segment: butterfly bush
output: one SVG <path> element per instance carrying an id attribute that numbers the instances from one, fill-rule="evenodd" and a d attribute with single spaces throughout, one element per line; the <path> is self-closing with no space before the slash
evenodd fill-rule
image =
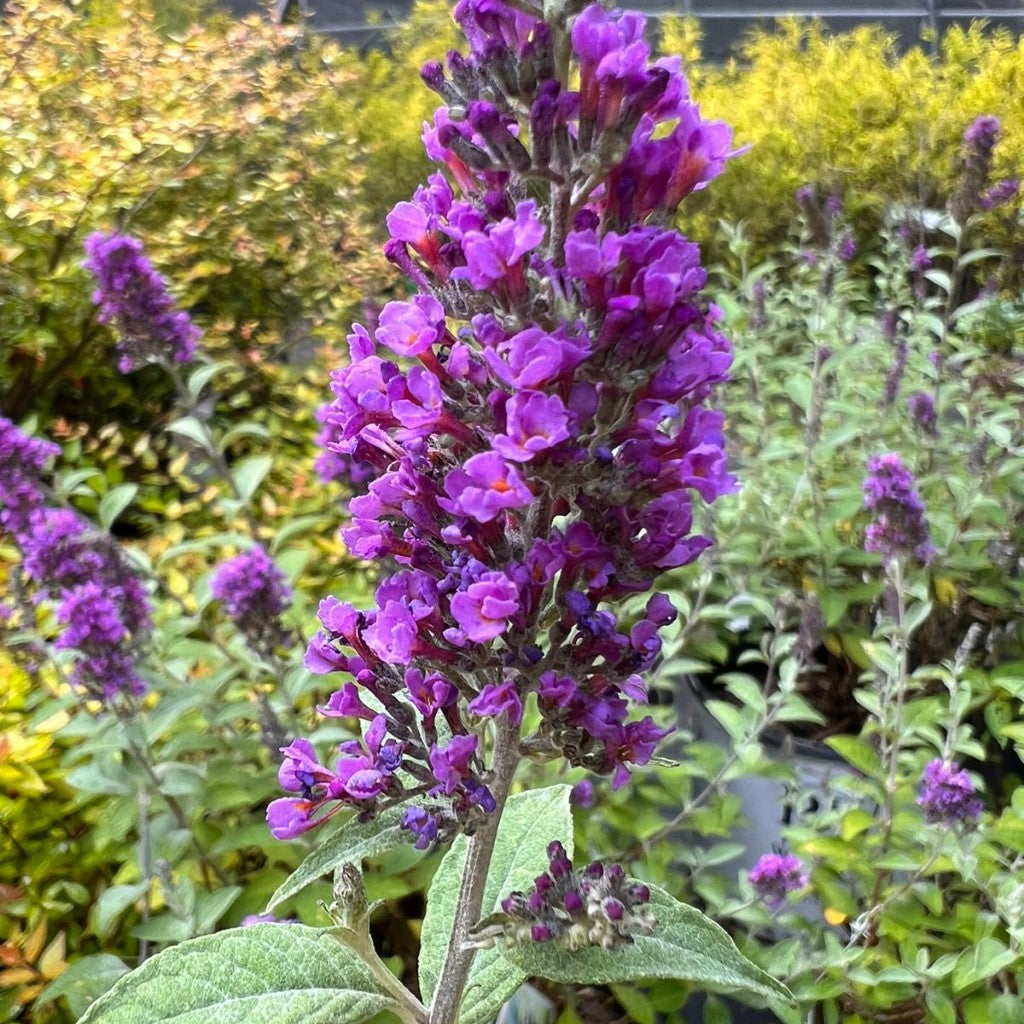
<path id="1" fill-rule="evenodd" d="M 47 462 L 59 452 L 58 445 L 26 436 L 14 423 L 0 416 L 0 532 L 7 533 L 22 553 L 21 571 L 30 608 L 47 603 L 53 608 L 57 631 L 54 647 L 71 656 L 70 682 L 88 696 L 109 702 L 121 695 L 139 696 L 147 689 L 135 665 L 151 629 L 151 608 L 145 587 L 111 537 L 97 533 L 71 509 L 51 506 L 43 478 Z"/>
<path id="2" fill-rule="evenodd" d="M 92 300 L 100 307 L 99 322 L 114 324 L 118 330 L 117 352 L 119 372 L 127 374 L 150 362 L 187 363 L 193 360 L 201 333 L 185 311 L 175 311 L 175 301 L 168 291 L 166 282 L 144 254 L 141 241 L 125 234 L 94 232 L 85 241 L 86 258 L 81 264 L 98 279 Z"/>
<path id="3" fill-rule="evenodd" d="M 341 746 L 339 758 L 323 765 L 305 738 L 285 747 L 279 780 L 289 795 L 267 809 L 274 835 L 293 838 L 348 807 L 368 816 L 388 803 L 406 802 L 404 824 L 421 848 L 495 810 L 486 724 L 512 732 L 521 751 L 546 759 L 558 756 L 623 785 L 635 766 L 647 764 L 666 731 L 632 710 L 646 701 L 644 675 L 660 652 L 659 631 L 677 616 L 669 599 L 655 591 L 632 622 L 623 617 L 622 602 L 652 592 L 661 573 L 692 562 L 711 542 L 694 529 L 694 507 L 733 489 L 723 450 L 722 415 L 707 404 L 731 366 L 731 348 L 716 326 L 721 314 L 700 295 L 706 279 L 697 246 L 667 226 L 681 200 L 716 176 L 732 153 L 729 127 L 702 120 L 675 58 L 651 61 L 641 16 L 589 6 L 573 21 L 569 43 L 579 86 L 547 23 L 497 0 L 462 0 L 454 10 L 470 49 L 423 67 L 423 79 L 445 100 L 422 134 L 426 151 L 442 168 L 388 215 L 387 257 L 409 277 L 417 292 L 382 308 L 373 334 L 357 324 L 349 337 L 349 364 L 331 374 L 332 401 L 320 414 L 328 453 L 373 470 L 367 492 L 352 499 L 343 537 L 351 553 L 388 569 L 368 610 L 327 597 L 305 663 L 314 672 L 349 676 L 320 712 L 367 722 L 365 738 Z M 519 737 L 527 703 L 535 702 L 540 721 L 532 735 Z"/>
<path id="4" fill-rule="evenodd" d="M 789 854 L 770 853 L 761 856 L 749 873 L 748 878 L 755 890 L 771 910 L 776 911 L 782 907 L 788 894 L 804 888 L 808 885 L 809 877 L 801 860 L 793 855 Z"/>
<path id="5" fill-rule="evenodd" d="M 261 545 L 256 545 L 219 565 L 211 582 L 211 592 L 222 604 L 226 613 L 249 644 L 256 651 L 267 654 L 289 642 L 288 632 L 281 621 L 281 616 L 291 603 L 291 590 L 283 574 Z"/>
<path id="6" fill-rule="evenodd" d="M 865 551 L 882 554 L 884 564 L 903 556 L 912 556 L 925 565 L 935 556 L 935 548 L 931 543 L 924 505 L 917 491 L 913 473 L 906 467 L 897 453 L 887 453 L 868 459 L 868 474 L 864 484 L 864 507 L 873 512 L 875 518 L 866 531 Z"/>
<path id="7" fill-rule="evenodd" d="M 948 825 L 961 824 L 975 823 L 983 810 L 983 803 L 975 794 L 975 787 L 967 772 L 958 764 L 940 759 L 935 759 L 926 766 L 921 779 L 917 804 L 922 808 L 928 823 Z"/>

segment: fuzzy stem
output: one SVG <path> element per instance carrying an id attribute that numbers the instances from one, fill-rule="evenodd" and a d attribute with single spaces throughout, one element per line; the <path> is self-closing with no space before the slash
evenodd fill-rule
<path id="1" fill-rule="evenodd" d="M 518 729 L 508 725 L 505 715 L 498 723 L 493 762 L 493 777 L 491 788 L 497 806 L 484 823 L 469 839 L 467 857 L 448 950 L 436 988 L 428 1024 L 455 1024 L 476 949 L 464 949 L 470 930 L 480 919 L 487 878 L 502 814 L 520 759 Z"/>

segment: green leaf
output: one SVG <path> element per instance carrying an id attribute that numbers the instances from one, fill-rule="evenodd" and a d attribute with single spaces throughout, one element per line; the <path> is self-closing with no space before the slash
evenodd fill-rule
<path id="1" fill-rule="evenodd" d="M 131 483 L 124 483 L 113 488 L 102 497 L 98 509 L 98 518 L 101 525 L 105 530 L 109 530 L 118 517 L 133 500 L 138 491 L 138 485 Z"/>
<path id="2" fill-rule="evenodd" d="M 187 438 L 205 450 L 209 444 L 209 436 L 205 428 L 195 416 L 186 416 L 173 421 L 167 426 L 167 430 Z"/>
<path id="3" fill-rule="evenodd" d="M 149 889 L 149 881 L 137 883 L 111 886 L 100 895 L 92 909 L 92 928 L 101 942 L 110 937 L 121 914 Z"/>
<path id="4" fill-rule="evenodd" d="M 358 957 L 329 934 L 303 926 L 268 924 L 230 930 L 188 941 L 158 954 L 121 980 L 92 1005 L 78 1024 L 250 1024 L 358 1024 L 395 1004 Z"/>
<path id="5" fill-rule="evenodd" d="M 193 398 L 198 398 L 207 384 L 219 373 L 232 367 L 231 363 L 226 360 L 202 365 L 195 370 L 190 376 L 187 383 L 188 389 Z"/>
<path id="6" fill-rule="evenodd" d="M 880 759 L 877 751 L 863 740 L 857 737 L 841 735 L 825 739 L 826 744 L 838 753 L 843 759 L 866 775 L 873 776 L 880 768 Z"/>
<path id="7" fill-rule="evenodd" d="M 115 982 L 130 970 L 119 958 L 110 954 L 97 954 L 82 958 L 65 969 L 58 978 L 45 988 L 36 1001 L 36 1006 L 63 998 L 67 999 L 69 1009 L 76 1018 L 83 1014 L 92 1002 L 112 987 Z"/>
<path id="8" fill-rule="evenodd" d="M 409 841 L 410 835 L 399 828 L 403 812 L 401 808 L 393 808 L 383 812 L 369 822 L 348 821 L 324 840 L 274 893 L 264 911 L 268 913 L 292 896 L 346 862 L 357 862 Z"/>
<path id="9" fill-rule="evenodd" d="M 272 466 L 272 459 L 268 454 L 247 458 L 235 467 L 232 474 L 237 489 L 242 500 L 247 502 L 254 494 Z"/>
<path id="10" fill-rule="evenodd" d="M 650 906 L 659 921 L 653 934 L 637 936 L 632 945 L 609 951 L 598 947 L 571 952 L 549 943 L 523 944 L 502 950 L 503 955 L 516 964 L 528 975 L 568 984 L 613 984 L 643 979 L 670 978 L 682 980 L 705 989 L 762 1000 L 793 1000 L 789 990 L 742 955 L 722 928 L 693 908 L 677 901 L 665 892 L 652 886 Z"/>
<path id="11" fill-rule="evenodd" d="M 525 890 L 549 865 L 546 849 L 551 840 L 560 839 L 571 857 L 573 831 L 568 786 L 560 785 L 513 795 L 506 804 L 499 827 L 484 894 L 482 917 L 500 909 L 500 901 L 514 890 Z M 420 988 L 425 1002 L 432 1001 L 444 959 L 450 944 L 456 905 L 464 872 L 468 841 L 462 834 L 456 838 L 440 864 L 428 894 L 426 912 L 422 926 L 419 971 Z M 528 977 L 526 972 L 503 957 L 497 948 L 480 950 L 474 958 L 459 1016 L 459 1024 L 485 1024 L 495 1018 L 502 1006 Z"/>

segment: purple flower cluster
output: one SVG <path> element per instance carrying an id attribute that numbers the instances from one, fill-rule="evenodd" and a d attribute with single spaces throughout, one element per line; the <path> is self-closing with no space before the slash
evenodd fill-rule
<path id="1" fill-rule="evenodd" d="M 652 596 L 638 621 L 620 622 L 613 603 L 651 589 L 661 572 L 692 562 L 711 542 L 693 531 L 693 506 L 732 489 L 722 445 L 722 416 L 705 405 L 716 384 L 727 377 L 732 353 L 700 291 L 706 281 L 697 246 L 662 226 L 688 192 L 704 187 L 731 154 L 728 126 L 702 121 L 675 59 L 651 61 L 641 18 L 591 5 L 574 20 L 569 36 L 580 88 L 558 79 L 551 26 L 495 0 L 461 0 L 454 10 L 471 50 L 423 68 L 423 79 L 446 100 L 423 135 L 428 154 L 445 168 L 389 214 L 386 254 L 418 287 L 417 295 L 382 308 L 373 336 L 360 325 L 352 328 L 349 364 L 331 375 L 334 399 L 322 414 L 327 450 L 373 469 L 367 493 L 352 499 L 344 540 L 353 555 L 399 565 L 378 587 L 372 611 L 326 599 L 306 663 L 316 673 L 347 672 L 353 679 L 321 711 L 371 722 L 365 743 L 331 768 L 309 763 L 293 779 L 294 745 L 285 752 L 291 811 L 277 800 L 271 813 L 277 835 L 296 835 L 347 805 L 371 814 L 376 802 L 431 797 L 431 806 L 409 806 L 404 822 L 421 848 L 494 807 L 486 758 L 486 723 L 519 733 L 527 700 L 536 700 L 542 723 L 525 747 L 625 782 L 632 766 L 646 764 L 665 733 L 650 716 L 630 721 L 631 704 L 646 701 L 643 677 L 660 653 L 659 630 L 677 614 L 665 596 Z M 359 788 L 349 784 L 352 760 L 359 761 Z"/>
<path id="2" fill-rule="evenodd" d="M 967 773 L 958 764 L 936 759 L 927 765 L 921 778 L 919 795 L 916 802 L 923 809 L 927 822 L 948 825 L 977 821 L 983 809 L 983 803 L 975 796 L 975 787 Z"/>
<path id="3" fill-rule="evenodd" d="M 1001 129 L 1000 119 L 991 115 L 983 115 L 976 118 L 964 133 L 959 178 L 950 203 L 950 209 L 956 221 L 963 223 L 980 209 L 987 209 L 1012 197 L 1014 190 L 1004 196 L 1004 189 L 1013 182 L 1001 183 L 989 189 L 995 149 Z"/>
<path id="4" fill-rule="evenodd" d="M 647 905 L 651 894 L 646 884 L 629 882 L 621 865 L 594 862 L 581 871 L 574 870 L 562 844 L 556 841 L 548 846 L 549 870 L 535 879 L 533 888 L 529 893 L 513 892 L 501 902 L 501 914 L 485 920 L 471 938 L 479 946 L 491 945 L 500 938 L 508 947 L 525 942 L 551 942 L 571 951 L 595 946 L 610 949 L 632 943 L 636 934 L 650 934 L 657 923 Z"/>
<path id="5" fill-rule="evenodd" d="M 174 310 L 175 301 L 168 291 L 166 282 L 143 253 L 142 242 L 130 236 L 95 232 L 85 242 L 86 258 L 81 265 L 96 276 L 98 286 L 92 300 L 101 307 L 99 322 L 115 324 L 120 336 L 117 345 L 119 372 L 128 374 L 149 362 L 186 363 L 192 360 L 200 333 L 186 312 Z"/>
<path id="6" fill-rule="evenodd" d="M 917 492 L 913 475 L 903 464 L 898 453 L 888 453 L 870 458 L 868 462 L 868 474 L 864 484 L 864 507 L 874 513 L 875 521 L 867 528 L 865 550 L 882 554 L 884 564 L 901 556 L 912 555 L 926 565 L 936 553 L 930 541 L 924 506 Z"/>
<path id="7" fill-rule="evenodd" d="M 40 481 L 47 462 L 61 451 L 57 445 L 41 439 L 28 437 L 10 420 L 0 417 L 0 528 L 16 536 L 27 532 L 32 512 L 44 503 L 44 496 Z"/>
<path id="8" fill-rule="evenodd" d="M 211 581 L 212 595 L 223 604 L 225 611 L 253 649 L 261 653 L 268 654 L 288 642 L 288 634 L 279 617 L 290 604 L 291 592 L 284 576 L 261 545 L 256 544 L 246 551 L 220 564 Z"/>
<path id="9" fill-rule="evenodd" d="M 137 652 L 150 630 L 150 607 L 145 588 L 111 537 L 94 533 L 85 521 L 69 509 L 48 506 L 42 476 L 46 461 L 60 450 L 54 444 L 27 437 L 10 421 L 0 417 L 0 528 L 10 535 L 22 553 L 21 574 L 32 589 L 33 603 L 51 602 L 60 630 L 54 648 L 74 654 L 71 683 L 90 696 L 108 701 L 120 694 L 140 695 L 146 688 L 136 669 Z"/>
<path id="10" fill-rule="evenodd" d="M 982 209 L 991 210 L 1012 200 L 1020 191 L 1020 181 L 1013 179 L 1005 179 L 998 182 L 985 191 L 980 198 L 979 203 Z"/>
<path id="11" fill-rule="evenodd" d="M 916 391 L 908 397 L 907 404 L 911 417 L 916 425 L 926 434 L 930 436 L 937 436 L 937 417 L 934 398 L 931 393 L 923 391 Z"/>
<path id="12" fill-rule="evenodd" d="M 806 887 L 809 881 L 809 877 L 800 859 L 793 855 L 771 853 L 762 856 L 748 874 L 749 881 L 762 899 L 771 910 L 776 911 L 784 905 L 787 895 Z"/>

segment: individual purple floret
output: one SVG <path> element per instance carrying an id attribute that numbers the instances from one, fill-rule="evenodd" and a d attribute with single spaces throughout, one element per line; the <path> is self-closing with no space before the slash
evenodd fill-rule
<path id="1" fill-rule="evenodd" d="M 117 344 L 118 368 L 121 373 L 129 373 L 150 362 L 187 363 L 193 359 L 200 334 L 185 311 L 175 311 L 175 301 L 168 291 L 166 282 L 143 253 L 142 241 L 127 235 L 94 232 L 85 241 L 86 258 L 81 265 L 96 277 L 98 286 L 93 295 L 93 301 L 100 306 L 99 322 L 112 324 L 120 334 Z"/>
<path id="2" fill-rule="evenodd" d="M 917 492 L 913 475 L 903 464 L 897 452 L 871 457 L 868 462 L 868 474 L 864 484 L 864 507 L 874 513 L 876 520 L 867 528 L 865 550 L 881 554 L 885 564 L 898 557 L 912 555 L 926 565 L 936 553 L 930 541 L 924 506 Z"/>
<path id="3" fill-rule="evenodd" d="M 975 794 L 975 787 L 967 772 L 957 764 L 935 759 L 926 766 L 920 782 L 920 791 L 916 802 L 923 809 L 927 823 L 952 825 L 960 823 L 972 823 L 977 820 L 983 809 L 983 803 Z"/>
<path id="4" fill-rule="evenodd" d="M 915 424 L 926 434 L 934 437 L 937 433 L 937 417 L 933 394 L 923 391 L 916 391 L 909 396 L 907 402 L 908 409 Z"/>
<path id="5" fill-rule="evenodd" d="M 41 480 L 47 461 L 59 454 L 60 448 L 53 443 L 26 435 L 10 420 L 0 416 L 0 529 L 16 535 L 27 530 L 32 513 L 43 505 L 45 499 Z"/>
<path id="6" fill-rule="evenodd" d="M 595 862 L 580 870 L 574 869 L 562 844 L 556 841 L 548 845 L 549 869 L 535 879 L 531 892 L 515 891 L 501 901 L 501 912 L 484 920 L 471 934 L 471 942 L 482 949 L 501 941 L 508 947 L 529 942 L 550 942 L 571 951 L 592 947 L 611 949 L 634 942 L 634 936 L 652 933 L 657 921 L 649 908 L 650 892 L 647 886 L 627 879 L 621 865 Z"/>
<path id="7" fill-rule="evenodd" d="M 918 245 L 914 250 L 910 258 L 910 265 L 912 270 L 919 274 L 922 274 L 932 267 L 932 260 L 926 248 L 922 245 Z"/>
<path id="8" fill-rule="evenodd" d="M 295 834 L 347 806 L 365 816 L 390 803 L 407 803 L 403 825 L 421 847 L 482 825 L 500 802 L 494 783 L 499 749 L 511 760 L 525 748 L 625 784 L 634 768 L 648 764 L 668 730 L 633 711 L 647 701 L 643 676 L 661 655 L 659 633 L 676 615 L 668 599 L 655 594 L 640 617 L 620 622 L 621 602 L 655 590 L 661 573 L 693 562 L 711 542 L 694 530 L 695 511 L 735 487 L 725 461 L 722 415 L 709 407 L 717 386 L 727 379 L 732 357 L 719 312 L 702 293 L 707 281 L 698 246 L 667 226 L 684 197 L 706 186 L 734 154 L 729 126 L 701 118 L 676 58 L 652 59 L 642 17 L 591 4 L 577 14 L 553 13 L 557 26 L 496 0 L 460 0 L 453 9 L 470 49 L 423 67 L 423 79 L 444 101 L 422 134 L 428 156 L 441 168 L 389 215 L 386 254 L 416 289 L 383 307 L 374 328 L 353 327 L 347 363 L 330 375 L 333 399 L 321 414 L 324 451 L 369 470 L 367 492 L 351 499 L 343 539 L 351 555 L 381 562 L 387 571 L 368 610 L 329 598 L 320 605 L 321 630 L 307 649 L 306 667 L 317 673 L 346 673 L 322 712 L 367 721 L 373 707 L 402 751 L 402 769 L 374 801 L 353 798 L 330 783 L 335 766 L 307 793 L 271 805 L 275 834 Z M 533 694 L 540 720 L 525 713 Z"/>
<path id="9" fill-rule="evenodd" d="M 980 198 L 979 203 L 982 209 L 989 210 L 1008 202 L 1014 198 L 1020 190 L 1020 181 L 1013 179 L 1004 179 L 991 186 Z"/>
<path id="10" fill-rule="evenodd" d="M 211 590 L 215 598 L 222 602 L 225 611 L 253 649 L 261 653 L 268 654 L 289 641 L 288 632 L 279 618 L 291 602 L 291 591 L 284 576 L 260 544 L 219 565 L 211 582 Z"/>
<path id="11" fill-rule="evenodd" d="M 848 233 L 840 240 L 838 251 L 838 256 L 841 261 L 845 263 L 851 262 L 854 258 L 857 252 L 857 248 L 856 241 L 852 234 Z"/>
<path id="12" fill-rule="evenodd" d="M 788 894 L 804 888 L 809 883 L 809 877 L 800 859 L 793 855 L 772 853 L 762 855 L 748 875 L 749 880 L 758 894 L 772 911 L 777 911 L 783 906 Z"/>
<path id="13" fill-rule="evenodd" d="M 588 779 L 583 779 L 573 785 L 570 794 L 570 802 L 573 806 L 588 809 L 593 806 L 595 799 L 595 790 L 593 782 Z"/>

